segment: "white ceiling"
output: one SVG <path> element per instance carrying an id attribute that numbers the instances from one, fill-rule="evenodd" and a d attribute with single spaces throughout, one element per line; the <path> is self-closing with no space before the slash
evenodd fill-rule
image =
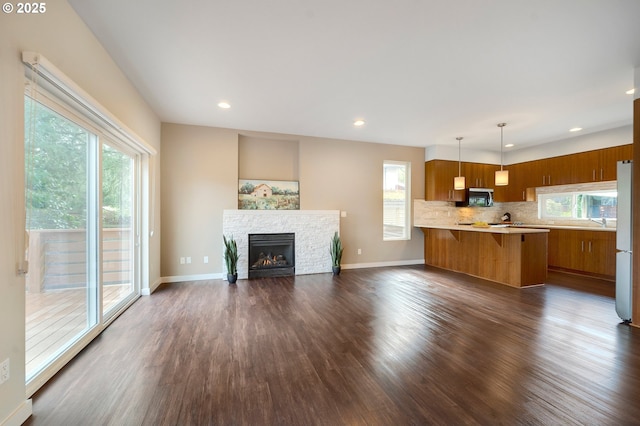
<path id="1" fill-rule="evenodd" d="M 417 146 L 457 145 L 456 136 L 464 136 L 463 145 L 479 149 L 500 150 L 498 122 L 506 122 L 504 143 L 515 143 L 515 149 L 570 137 L 568 129 L 577 126 L 584 128 L 582 134 L 632 124 L 632 97 L 624 92 L 633 87 L 634 69 L 640 65 L 640 0 L 190 0 L 70 0 L 71 4 L 163 121 L 169 122 Z M 224 99 L 233 106 L 226 111 L 215 106 Z M 361 117 L 367 123 L 358 129 L 352 122 Z"/>

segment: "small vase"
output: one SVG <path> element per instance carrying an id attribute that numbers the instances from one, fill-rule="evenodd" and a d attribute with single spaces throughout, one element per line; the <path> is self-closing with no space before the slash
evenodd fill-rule
<path id="1" fill-rule="evenodd" d="M 340 274 L 341 270 L 341 266 L 332 266 L 332 271 L 334 276 L 336 276 Z"/>
<path id="2" fill-rule="evenodd" d="M 227 274 L 227 279 L 230 285 L 231 284 L 235 284 L 237 280 L 238 274 L 236 273 L 234 274 Z"/>

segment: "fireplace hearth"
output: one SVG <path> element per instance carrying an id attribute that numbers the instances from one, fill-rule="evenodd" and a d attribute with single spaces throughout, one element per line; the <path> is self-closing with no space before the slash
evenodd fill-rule
<path id="1" fill-rule="evenodd" d="M 248 234 L 249 251 L 248 255 L 249 265 L 248 278 L 274 277 L 295 275 L 295 233 L 274 233 L 272 234 Z"/>

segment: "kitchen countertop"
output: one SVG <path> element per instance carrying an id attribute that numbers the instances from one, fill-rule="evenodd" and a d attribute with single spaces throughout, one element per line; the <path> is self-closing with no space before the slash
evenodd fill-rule
<path id="1" fill-rule="evenodd" d="M 523 224 L 521 225 L 513 225 L 516 226 L 526 228 L 534 228 L 555 229 L 578 230 L 593 231 L 616 232 L 616 227 L 608 227 L 584 226 L 562 225 L 531 224 Z"/>
<path id="2" fill-rule="evenodd" d="M 549 229 L 541 228 L 517 227 L 513 227 L 506 225 L 495 225 L 484 227 L 478 227 L 470 225 L 420 225 L 421 228 L 440 229 L 463 231 L 505 234 L 529 234 L 549 232 Z"/>

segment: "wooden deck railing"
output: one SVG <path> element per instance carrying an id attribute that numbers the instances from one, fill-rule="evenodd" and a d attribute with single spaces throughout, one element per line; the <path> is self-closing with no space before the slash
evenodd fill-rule
<path id="1" fill-rule="evenodd" d="M 75 230 L 30 230 L 29 255 L 30 269 L 26 279 L 28 291 L 37 293 L 50 290 L 87 287 L 86 232 L 83 228 Z M 129 282 L 132 270 L 130 240 L 130 229 L 104 229 L 102 234 L 103 244 L 103 285 L 115 285 Z"/>

